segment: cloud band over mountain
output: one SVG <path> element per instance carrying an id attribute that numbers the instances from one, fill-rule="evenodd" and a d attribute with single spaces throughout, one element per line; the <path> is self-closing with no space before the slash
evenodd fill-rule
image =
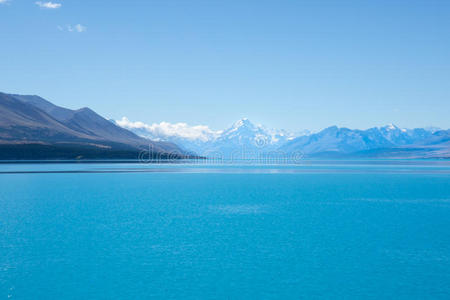
<path id="1" fill-rule="evenodd" d="M 144 135 L 148 137 L 153 137 L 153 139 L 162 139 L 172 137 L 177 137 L 186 139 L 191 140 L 196 140 L 207 141 L 217 136 L 221 131 L 215 131 L 211 129 L 205 125 L 197 125 L 191 126 L 186 123 L 173 123 L 166 122 L 154 123 L 150 125 L 139 121 L 135 122 L 130 121 L 127 117 L 124 117 L 120 120 L 115 121 L 120 126 L 132 130 L 136 130 L 140 131 L 141 135 Z"/>

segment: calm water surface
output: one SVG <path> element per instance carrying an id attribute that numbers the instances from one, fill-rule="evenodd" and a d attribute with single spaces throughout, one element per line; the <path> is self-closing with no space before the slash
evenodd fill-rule
<path id="1" fill-rule="evenodd" d="M 367 161 L 345 162 L 320 161 L 294 165 L 216 165 L 168 164 L 158 165 L 93 163 L 89 164 L 0 164 L 0 299 L 321 299 L 450 299 L 450 161 Z"/>

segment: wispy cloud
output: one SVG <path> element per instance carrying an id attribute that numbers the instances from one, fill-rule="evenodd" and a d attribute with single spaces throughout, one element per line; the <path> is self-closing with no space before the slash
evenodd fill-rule
<path id="1" fill-rule="evenodd" d="M 80 24 L 75 24 L 77 25 L 72 26 L 74 27 L 68 26 L 68 30 L 70 31 L 83 32 L 87 30 L 87 27 L 84 26 Z"/>
<path id="2" fill-rule="evenodd" d="M 0 0 L 0 4 L 5 4 L 9 2 L 11 0 Z"/>
<path id="3" fill-rule="evenodd" d="M 185 123 L 172 123 L 164 122 L 158 123 L 160 124 L 155 123 L 151 125 L 140 122 L 131 122 L 128 118 L 124 117 L 120 120 L 115 120 L 116 124 L 127 129 L 137 129 L 142 130 L 143 135 L 145 135 L 154 139 L 163 139 L 171 137 L 177 137 L 184 138 L 192 140 L 198 140 L 207 141 L 217 136 L 220 132 L 211 130 L 208 126 L 204 125 L 199 125 L 191 126 Z"/>
<path id="4" fill-rule="evenodd" d="M 75 24 L 77 25 L 72 25 L 60 26 L 62 25 L 57 26 L 58 30 L 63 31 L 74 32 L 81 33 L 86 31 L 87 29 L 87 27 L 80 24 Z"/>
<path id="5" fill-rule="evenodd" d="M 57 9 L 61 7 L 62 5 L 60 3 L 46 2 L 36 1 L 35 4 L 42 8 L 51 9 Z"/>

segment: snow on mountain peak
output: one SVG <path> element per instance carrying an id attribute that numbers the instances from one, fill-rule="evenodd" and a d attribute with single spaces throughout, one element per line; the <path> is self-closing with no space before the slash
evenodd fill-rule
<path id="1" fill-rule="evenodd" d="M 224 130 L 218 131 L 211 130 L 208 126 L 202 125 L 191 126 L 185 123 L 173 123 L 163 122 L 156 124 L 149 125 L 142 122 L 131 122 L 125 117 L 115 122 L 120 126 L 131 130 L 138 135 L 155 140 L 173 142 L 188 150 L 193 151 L 201 155 L 211 151 L 222 153 L 226 156 L 236 151 L 244 150 L 267 151 L 275 150 L 284 143 L 293 138 L 294 134 L 282 130 L 268 129 L 261 125 L 255 125 L 248 118 L 243 118 L 235 122 L 231 126 Z"/>
<path id="2" fill-rule="evenodd" d="M 248 118 L 243 118 L 235 122 L 232 126 L 232 128 L 249 127 L 254 127 L 256 126 L 252 123 L 250 121 Z"/>
<path id="3" fill-rule="evenodd" d="M 392 123 L 390 123 L 384 126 L 380 127 L 380 129 L 383 129 L 387 131 L 397 130 L 401 129 L 399 127 Z"/>
<path id="4" fill-rule="evenodd" d="M 376 127 L 365 130 L 355 130 L 333 126 L 316 133 L 306 130 L 295 133 L 274 129 L 269 129 L 261 125 L 254 125 L 249 119 L 245 118 L 238 120 L 225 130 L 217 131 L 211 129 L 205 125 L 198 125 L 192 126 L 185 123 L 173 123 L 163 122 L 150 125 L 140 122 L 132 122 L 125 118 L 115 121 L 117 125 L 131 130 L 137 134 L 155 140 L 172 142 L 187 150 L 192 151 L 200 155 L 209 156 L 213 153 L 228 157 L 247 151 L 249 155 L 257 155 L 254 153 L 267 153 L 280 149 L 284 151 L 299 150 L 304 152 L 337 151 L 346 152 L 380 148 L 385 147 L 410 145 L 419 140 L 423 140 L 433 134 L 437 129 L 433 128 L 428 130 L 420 128 L 412 129 L 402 129 L 392 123 L 384 126 Z"/>

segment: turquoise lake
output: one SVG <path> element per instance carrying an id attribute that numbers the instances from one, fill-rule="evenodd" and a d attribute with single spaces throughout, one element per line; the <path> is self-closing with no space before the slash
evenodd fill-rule
<path id="1" fill-rule="evenodd" d="M 218 165 L 179 163 L 175 164 L 101 163 L 80 164 L 72 163 L 8 163 L 0 164 L 0 299 L 450 299 L 450 161 L 306 161 L 297 165 L 222 164 Z"/>

